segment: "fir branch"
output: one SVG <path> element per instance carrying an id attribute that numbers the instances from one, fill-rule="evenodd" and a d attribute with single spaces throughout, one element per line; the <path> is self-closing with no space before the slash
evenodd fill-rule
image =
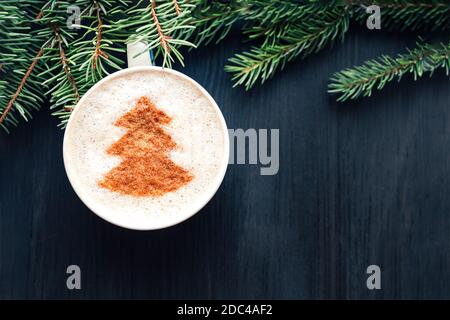
<path id="1" fill-rule="evenodd" d="M 256 15 L 257 10 L 251 9 L 250 1 L 244 0 L 235 0 L 228 3 L 224 3 L 216 1 L 206 1 L 198 0 L 195 4 L 195 9 L 192 13 L 192 23 L 195 27 L 195 29 L 191 29 L 186 39 L 190 40 L 198 46 L 203 44 L 206 45 L 215 39 L 215 43 L 217 44 L 227 36 L 233 26 L 239 21 L 247 18 L 250 13 Z"/>
<path id="2" fill-rule="evenodd" d="M 51 6 L 53 2 L 51 1 L 49 1 L 44 4 L 44 5 L 40 7 L 40 11 L 39 9 L 37 16 L 36 14 L 35 20 L 37 21 L 41 20 L 44 15 L 45 10 L 46 10 Z"/>
<path id="3" fill-rule="evenodd" d="M 171 54 L 170 53 L 170 48 L 168 44 L 171 37 L 166 35 L 163 31 L 157 15 L 156 12 L 156 0 L 153 0 L 151 4 L 151 15 L 156 29 L 158 34 L 159 40 L 160 43 L 167 55 Z M 166 60 L 166 57 L 163 58 Z"/>
<path id="4" fill-rule="evenodd" d="M 320 31 L 320 26 L 328 23 L 322 19 L 332 12 L 340 11 L 345 18 L 344 24 L 338 22 L 339 18 L 334 22 L 336 27 L 344 26 L 340 33 L 342 38 L 348 28 L 349 18 L 354 17 L 360 21 L 366 21 L 368 16 L 366 12 L 366 7 L 375 3 L 382 8 L 383 27 L 390 28 L 410 29 L 414 30 L 420 28 L 445 29 L 448 25 L 450 6 L 449 0 L 433 0 L 429 1 L 417 0 L 399 0 L 395 1 L 371 0 L 362 1 L 342 0 L 323 1 L 319 0 L 313 0 L 297 2 L 286 0 L 281 0 L 271 5 L 265 0 L 256 0 L 251 2 L 250 10 L 245 14 L 244 19 L 247 23 L 243 31 L 251 40 L 262 39 L 262 43 L 257 47 L 253 46 L 251 50 L 237 55 L 230 60 L 225 70 L 234 74 L 233 79 L 235 86 L 242 84 L 248 90 L 259 80 L 263 83 L 279 69 L 283 69 L 284 65 L 298 56 L 304 57 L 323 48 L 326 43 L 334 39 L 335 35 L 328 40 L 318 41 L 319 47 L 310 51 L 304 49 L 297 51 L 296 48 L 301 47 L 304 40 L 314 36 L 315 32 Z M 304 30 L 303 37 L 297 36 Z M 333 29 L 333 21 L 329 27 Z"/>
<path id="5" fill-rule="evenodd" d="M 0 117 L 0 126 L 11 111 L 15 102 L 16 102 L 20 94 L 22 93 L 23 89 L 35 67 L 39 59 L 43 53 L 43 52 L 42 48 L 37 54 L 20 82 L 18 87 L 14 94 L 13 94 L 5 108 L 4 108 Z"/>
<path id="6" fill-rule="evenodd" d="M 55 38 L 58 48 L 63 71 L 72 88 L 73 93 L 75 97 L 75 102 L 78 102 L 80 99 L 80 93 L 73 75 L 72 74 L 66 55 L 63 45 L 63 42 L 60 33 L 60 31 L 57 26 L 52 26 L 52 28 L 54 32 Z"/>
<path id="7" fill-rule="evenodd" d="M 116 33 L 112 32 L 113 26 L 117 21 L 116 16 L 123 12 L 129 4 L 129 1 L 121 1 L 117 4 L 107 0 L 88 0 L 83 16 L 81 17 L 84 24 L 80 26 L 85 31 L 82 36 L 76 39 L 72 44 L 70 56 L 74 65 L 78 65 L 78 71 L 84 71 L 84 82 L 92 81 L 94 83 L 110 73 L 110 71 L 114 71 L 124 67 L 124 61 L 116 57 L 115 53 L 125 53 L 124 42 L 129 34 Z"/>
<path id="8" fill-rule="evenodd" d="M 35 9 L 39 11 L 38 18 L 35 22 L 36 33 L 36 37 L 40 38 L 43 43 L 42 47 L 44 50 L 42 60 L 46 68 L 37 75 L 42 79 L 41 84 L 44 88 L 49 89 L 45 94 L 50 96 L 50 110 L 68 104 L 74 105 L 81 97 L 80 88 L 78 84 L 79 80 L 75 75 L 71 67 L 71 61 L 69 55 L 70 45 L 74 40 L 76 35 L 76 31 L 68 28 L 67 23 L 67 7 L 71 4 L 67 1 L 62 1 L 50 0 L 42 6 Z M 80 0 L 79 5 L 83 4 L 88 0 Z"/>
<path id="9" fill-rule="evenodd" d="M 108 56 L 101 48 L 102 39 L 103 25 L 101 9 L 98 2 L 94 0 L 93 5 L 93 9 L 95 13 L 97 20 L 97 26 L 95 46 L 94 54 L 93 55 L 92 66 L 95 70 L 97 68 L 98 62 L 100 56 L 105 58 L 108 59 Z"/>
<path id="10" fill-rule="evenodd" d="M 286 63 L 294 59 L 299 56 L 305 57 L 324 48 L 329 43 L 338 38 L 343 38 L 348 29 L 350 15 L 346 9 L 339 8 L 324 10 L 320 14 L 306 21 L 300 21 L 295 28 L 286 29 L 282 38 L 270 43 L 265 42 L 259 47 L 254 47 L 249 51 L 239 54 L 229 60 L 230 64 L 225 67 L 226 72 L 233 73 L 234 86 L 243 84 L 248 91 L 259 79 L 263 83 L 272 76 L 279 69 L 283 69 Z"/>
<path id="11" fill-rule="evenodd" d="M 42 91 L 39 87 L 38 70 L 43 64 L 39 62 L 42 55 L 40 38 L 34 37 L 30 34 L 30 26 L 26 24 L 27 18 L 25 14 L 29 1 L 18 1 L 3 0 L 0 11 L 0 63 L 1 67 L 0 74 L 0 126 L 8 133 L 11 126 L 16 126 L 19 122 L 18 115 L 27 122 L 31 117 L 31 113 L 32 109 L 38 109 L 43 101 L 43 96 Z"/>
<path id="12" fill-rule="evenodd" d="M 268 7 L 266 0 L 258 0 L 251 3 L 251 13 L 247 14 L 246 19 L 249 23 L 244 27 L 244 32 L 250 40 L 254 40 L 258 38 L 264 38 L 264 44 L 276 44 L 280 39 L 284 39 L 292 29 L 298 29 L 303 19 L 310 20 L 315 16 L 325 16 L 328 10 L 333 10 L 332 5 L 320 5 L 313 2 L 301 3 L 293 2 L 290 0 L 281 0 Z M 348 10 L 349 7 L 342 7 L 343 9 Z"/>
<path id="13" fill-rule="evenodd" d="M 249 8 L 245 14 L 244 19 L 247 21 L 251 21 L 259 25 L 274 25 L 280 23 L 293 22 L 297 22 L 301 19 L 311 17 L 311 14 L 316 14 L 324 9 L 330 9 L 333 7 L 328 4 L 323 4 L 312 1 L 304 1 L 300 2 L 296 1 L 288 0 L 269 1 L 265 0 L 255 0 L 251 1 L 248 1 Z"/>
<path id="14" fill-rule="evenodd" d="M 174 5 L 172 0 L 146 0 L 148 1 L 141 0 L 138 4 L 126 12 L 127 17 L 116 22 L 116 26 L 110 29 L 110 35 L 118 35 L 126 30 L 130 35 L 126 41 L 127 43 L 144 42 L 148 44 L 146 49 L 141 54 L 150 50 L 155 50 L 155 60 L 162 56 L 162 66 L 171 68 L 176 58 L 183 66 L 183 57 L 179 50 L 182 47 L 195 47 L 195 45 L 186 39 L 187 37 L 195 27 L 192 23 L 191 11 L 195 6 L 187 0 L 178 0 L 177 2 L 180 12 L 178 13 Z"/>
<path id="15" fill-rule="evenodd" d="M 125 62 L 115 55 L 125 52 L 124 43 L 129 34 L 114 34 L 110 33 L 111 28 L 116 22 L 121 14 L 130 3 L 130 1 L 85 0 L 81 18 L 82 24 L 80 27 L 83 32 L 82 36 L 74 39 L 68 48 L 67 59 L 70 66 L 71 74 L 77 84 L 80 97 L 86 93 L 89 88 L 111 72 L 125 67 Z M 56 72 L 54 76 L 50 78 L 48 84 L 54 83 L 50 92 L 52 96 L 52 104 L 51 109 L 57 109 L 52 113 L 61 119 L 60 127 L 64 128 L 75 106 L 79 99 L 70 88 L 71 81 L 66 81 L 60 72 Z"/>
<path id="16" fill-rule="evenodd" d="M 181 10 L 177 0 L 173 0 L 173 4 L 176 12 L 178 16 L 179 15 L 181 14 Z"/>
<path id="17" fill-rule="evenodd" d="M 329 93 L 338 94 L 337 101 L 344 101 L 361 97 L 359 96 L 367 97 L 371 96 L 373 89 L 382 90 L 386 84 L 395 80 L 400 81 L 403 76 L 408 73 L 412 73 L 415 81 L 426 73 L 433 74 L 437 69 L 442 68 L 446 70 L 446 75 L 449 75 L 450 67 L 450 44 L 435 46 L 423 43 L 418 43 L 416 48 L 408 51 L 406 54 L 401 54 L 394 58 L 384 55 L 377 59 L 367 61 L 363 65 L 348 69 L 335 73 L 331 80 L 329 87 Z"/>

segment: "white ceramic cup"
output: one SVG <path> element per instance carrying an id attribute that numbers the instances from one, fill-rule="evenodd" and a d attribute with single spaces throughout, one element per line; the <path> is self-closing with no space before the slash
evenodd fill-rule
<path id="1" fill-rule="evenodd" d="M 227 127 L 222 113 L 214 100 L 206 90 L 199 84 L 189 77 L 177 71 L 169 69 L 163 69 L 160 67 L 152 66 L 149 54 L 136 55 L 146 49 L 143 43 L 132 44 L 127 46 L 128 68 L 114 73 L 104 78 L 91 88 L 80 100 L 74 110 L 71 117 L 68 122 L 64 137 L 63 150 L 64 165 L 69 180 L 75 192 L 86 206 L 97 215 L 110 223 L 126 228 L 136 230 L 153 230 L 160 229 L 172 226 L 184 221 L 196 214 L 199 211 L 210 201 L 220 186 L 225 175 L 228 163 L 229 153 L 229 139 Z M 128 73 L 137 72 L 154 71 L 155 69 L 166 72 L 189 81 L 193 85 L 199 89 L 210 101 L 222 124 L 223 132 L 223 157 L 219 166 L 219 172 L 215 181 L 212 181 L 206 192 L 201 195 L 202 199 L 196 203 L 196 205 L 179 212 L 177 215 L 169 215 L 165 218 L 160 216 L 156 219 L 150 214 L 133 218 L 133 215 L 127 215 L 126 218 L 116 214 L 111 214 L 111 210 L 99 205 L 91 198 L 84 196 L 83 190 L 83 186 L 76 183 L 76 174 L 70 164 L 70 158 L 67 154 L 66 139 L 70 134 L 74 134 L 71 120 L 76 117 L 77 113 L 82 112 L 83 102 L 89 95 L 103 84 L 118 76 Z"/>

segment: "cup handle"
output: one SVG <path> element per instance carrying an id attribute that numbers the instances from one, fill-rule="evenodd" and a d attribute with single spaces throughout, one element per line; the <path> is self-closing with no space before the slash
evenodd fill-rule
<path id="1" fill-rule="evenodd" d="M 143 66 L 151 66 L 153 65 L 152 60 L 152 53 L 151 49 L 148 53 L 145 53 L 147 46 L 148 45 L 144 42 L 137 42 L 133 43 L 128 43 L 127 46 L 127 55 L 128 67 Z"/>

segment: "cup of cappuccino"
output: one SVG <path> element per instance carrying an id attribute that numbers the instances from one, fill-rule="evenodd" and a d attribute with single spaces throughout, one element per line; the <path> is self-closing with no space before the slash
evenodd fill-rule
<path id="1" fill-rule="evenodd" d="M 151 230 L 165 228 L 182 222 L 201 210 L 215 194 L 223 180 L 227 168 L 229 153 L 229 140 L 227 127 L 223 116 L 215 101 L 205 89 L 191 78 L 177 71 L 152 66 L 148 55 L 135 55 L 142 50 L 143 44 L 128 45 L 128 68 L 109 75 L 95 85 L 80 99 L 68 122 L 64 137 L 63 155 L 66 172 L 73 189 L 88 208 L 106 221 L 125 228 L 139 230 Z"/>

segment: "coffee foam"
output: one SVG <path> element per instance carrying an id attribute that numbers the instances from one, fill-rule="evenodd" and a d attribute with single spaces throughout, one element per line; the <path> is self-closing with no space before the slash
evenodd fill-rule
<path id="1" fill-rule="evenodd" d="M 219 115 L 211 101 L 199 87 L 183 77 L 163 70 L 127 72 L 106 81 L 83 98 L 82 104 L 78 106 L 79 110 L 73 113 L 65 139 L 65 164 L 73 185 L 80 196 L 89 204 L 95 204 L 96 210 L 107 210 L 109 216 L 117 222 L 126 221 L 131 218 L 137 223 L 145 223 L 151 214 L 153 219 L 175 220 L 181 212 L 200 205 L 205 200 L 204 195 L 216 181 L 222 178 L 220 174 L 224 156 L 224 126 Z M 135 106 L 137 100 L 145 95 L 161 110 L 168 114 L 172 119 L 171 123 L 165 127 L 177 144 L 177 148 L 171 153 L 172 160 L 195 176 L 190 183 L 177 190 L 158 197 L 136 197 L 118 194 L 98 186 L 98 182 L 109 171 L 120 163 L 120 157 L 106 155 L 106 149 L 123 136 L 127 130 L 113 125 L 116 120 Z"/>

